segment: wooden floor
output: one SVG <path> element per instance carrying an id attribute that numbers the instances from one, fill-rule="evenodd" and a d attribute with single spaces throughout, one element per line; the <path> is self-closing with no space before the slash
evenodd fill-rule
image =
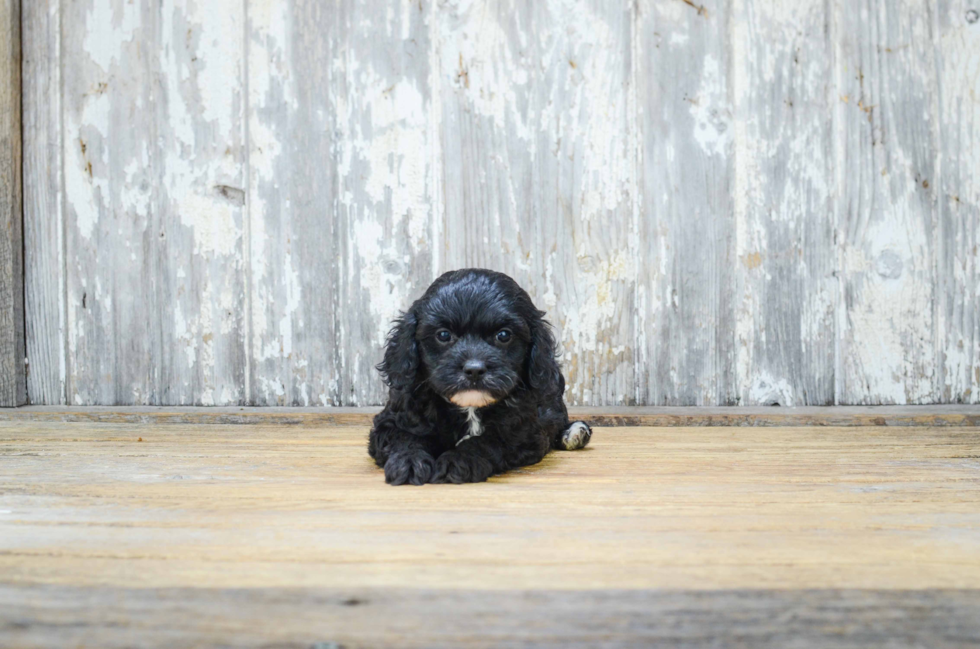
<path id="1" fill-rule="evenodd" d="M 542 464 L 477 485 L 390 488 L 365 454 L 366 427 L 166 425 L 0 421 L 0 647 L 242 646 L 311 647 L 609 647 L 980 646 L 980 429 L 969 427 L 599 428 L 586 451 L 551 454 Z"/>

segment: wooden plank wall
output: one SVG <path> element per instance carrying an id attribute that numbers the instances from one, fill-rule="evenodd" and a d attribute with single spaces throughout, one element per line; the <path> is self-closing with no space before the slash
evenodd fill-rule
<path id="1" fill-rule="evenodd" d="M 653 0 L 532 2 L 525 0 L 240 0 L 193 4 L 178 0 L 33 0 L 24 9 L 25 222 L 28 391 L 33 404 L 374 405 L 384 398 L 375 365 L 389 320 L 445 269 L 486 266 L 513 274 L 549 313 L 562 343 L 570 403 L 578 405 L 779 405 L 980 402 L 980 19 L 971 0 Z"/>
<path id="2" fill-rule="evenodd" d="M 0 0 L 0 406 L 18 406 L 26 401 L 26 379 L 23 290 L 22 184 L 21 167 L 22 154 L 21 123 L 21 21 L 19 0 Z"/>

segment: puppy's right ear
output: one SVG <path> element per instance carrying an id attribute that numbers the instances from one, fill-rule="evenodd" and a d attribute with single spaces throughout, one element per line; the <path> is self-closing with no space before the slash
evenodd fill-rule
<path id="1" fill-rule="evenodd" d="M 417 320 L 413 313 L 409 312 L 394 321 L 394 325 L 387 337 L 384 359 L 377 367 L 388 386 L 395 389 L 404 390 L 413 384 L 416 378 L 419 364 L 418 344 L 415 337 Z"/>

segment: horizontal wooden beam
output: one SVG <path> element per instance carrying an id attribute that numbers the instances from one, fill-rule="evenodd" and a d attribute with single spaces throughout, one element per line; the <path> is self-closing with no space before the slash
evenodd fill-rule
<path id="1" fill-rule="evenodd" d="M 570 407 L 570 417 L 584 420 L 595 426 L 689 426 L 693 427 L 716 426 L 980 426 L 980 405 L 940 405 L 936 406 L 847 406 L 786 408 L 774 407 Z M 317 426 L 328 425 L 369 426 L 379 408 L 181 407 L 99 407 L 29 406 L 0 411 L 0 421 L 50 421 L 139 424 L 248 424 Z"/>

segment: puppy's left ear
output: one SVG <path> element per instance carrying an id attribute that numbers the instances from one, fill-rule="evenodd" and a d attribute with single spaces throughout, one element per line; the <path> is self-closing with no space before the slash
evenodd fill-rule
<path id="1" fill-rule="evenodd" d="M 543 319 L 544 312 L 538 312 L 535 318 L 530 322 L 531 344 L 528 356 L 528 377 L 530 387 L 546 394 L 562 394 L 564 387 L 563 380 L 557 358 L 557 346 L 549 323 Z"/>
<path id="2" fill-rule="evenodd" d="M 417 319 L 413 313 L 407 312 L 395 321 L 395 325 L 388 334 L 383 361 L 377 367 L 388 386 L 395 389 L 405 390 L 416 380 L 419 364 L 419 355 L 416 334 Z"/>

